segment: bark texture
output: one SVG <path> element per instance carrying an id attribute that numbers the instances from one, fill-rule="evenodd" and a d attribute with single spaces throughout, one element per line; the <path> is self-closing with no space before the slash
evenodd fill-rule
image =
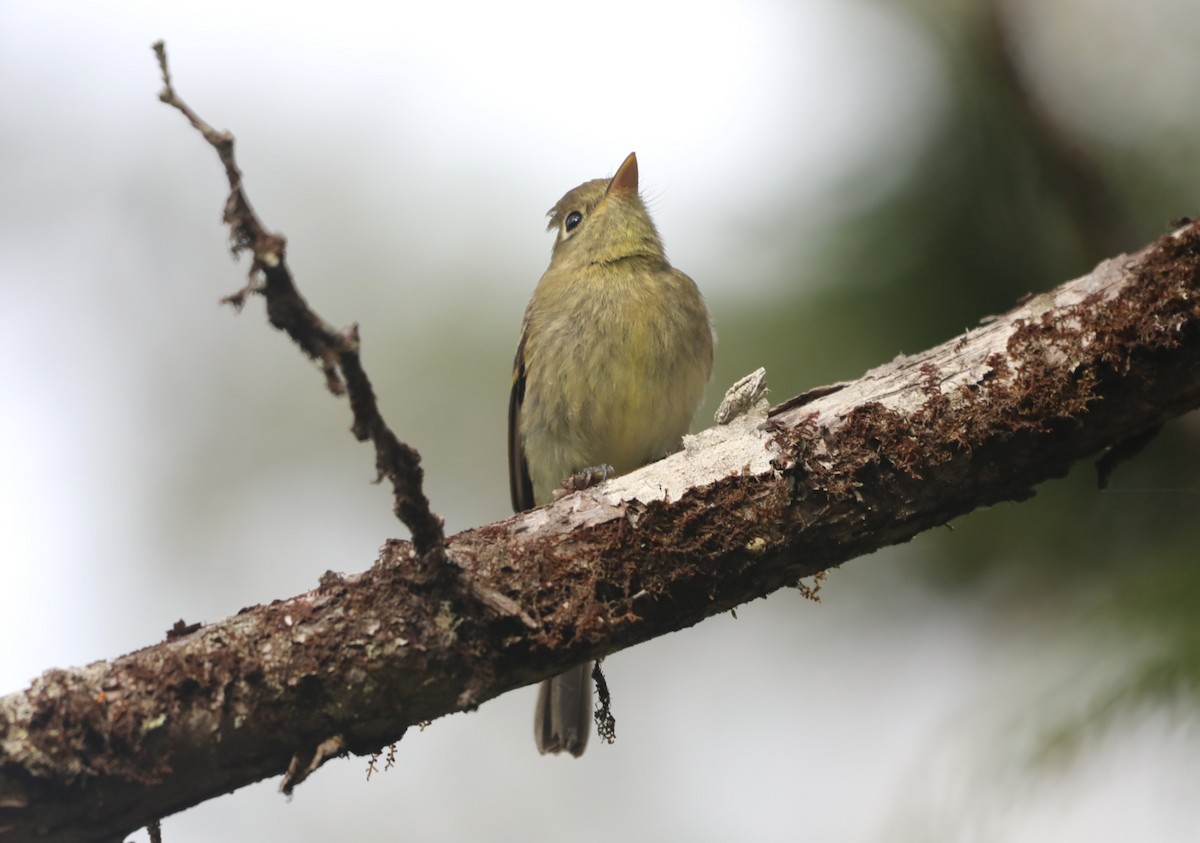
<path id="1" fill-rule="evenodd" d="M 895 360 L 858 380 L 801 395 L 764 414 L 760 408 L 690 439 L 683 453 L 547 507 L 452 536 L 438 564 L 419 558 L 406 541 L 388 541 L 374 565 L 359 575 L 326 574 L 313 591 L 198 628 L 179 625 L 162 643 L 79 669 L 48 671 L 27 690 L 0 699 L 0 840 L 110 841 L 165 815 L 288 769 L 289 787 L 336 753 L 369 753 L 399 739 L 407 727 L 464 709 L 577 664 L 688 626 L 876 548 L 902 541 L 982 505 L 1027 498 L 1035 485 L 1200 404 L 1200 227 L 1193 224 L 1131 256 L 1124 255 L 928 352 Z"/>

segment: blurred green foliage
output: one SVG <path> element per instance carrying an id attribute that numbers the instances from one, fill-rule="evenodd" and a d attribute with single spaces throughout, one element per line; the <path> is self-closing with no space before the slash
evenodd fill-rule
<path id="1" fill-rule="evenodd" d="M 857 216 L 831 223 L 822 255 L 797 254 L 786 264 L 801 268 L 790 301 L 778 302 L 766 312 L 748 309 L 727 314 L 720 327 L 725 338 L 758 335 L 756 343 L 733 340 L 721 345 L 719 383 L 762 364 L 763 336 L 770 337 L 774 360 L 767 363 L 777 399 L 823 383 L 853 378 L 899 353 L 923 350 L 1013 306 L 1020 297 L 1085 273 L 1102 259 L 1137 248 L 1167 231 L 1172 219 L 1200 209 L 1186 193 L 1188 180 L 1164 178 L 1154 162 L 1162 143 L 1180 160 L 1196 159 L 1197 144 L 1181 151 L 1179 137 L 1149 138 L 1138 148 L 1112 149 L 1093 139 L 1074 136 L 1034 93 L 1040 82 L 1015 60 L 1011 35 L 993 11 L 961 16 L 950 25 L 930 15 L 927 22 L 952 69 L 952 97 L 942 125 L 900 189 Z M 1064 480 L 1043 484 L 1031 501 L 981 510 L 917 539 L 912 570 L 947 594 L 990 598 L 999 610 L 1033 611 L 1068 634 L 1119 642 L 1102 656 L 1116 664 L 1121 679 L 1068 722 L 1048 724 L 1045 751 L 1077 746 L 1082 736 L 1145 703 L 1200 704 L 1200 433 L 1195 414 L 1170 423 L 1142 453 L 1118 467 L 1107 490 L 1098 491 L 1094 468 L 1082 463 Z M 762 230 L 762 238 L 787 240 L 785 214 L 775 230 Z"/>

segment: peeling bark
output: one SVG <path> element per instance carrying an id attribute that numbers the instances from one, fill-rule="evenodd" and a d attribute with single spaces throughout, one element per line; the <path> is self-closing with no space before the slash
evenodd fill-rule
<path id="1" fill-rule="evenodd" d="M 27 690 L 0 699 L 0 840 L 110 841 L 160 817 L 289 769 L 307 774 L 336 752 L 369 753 L 399 739 L 409 726 L 465 709 L 579 663 L 682 628 L 884 545 L 900 542 L 982 505 L 1029 497 L 1035 485 L 1200 404 L 1200 226 L 1193 224 L 1133 255 L 1118 258 L 926 353 L 894 360 L 856 381 L 798 396 L 763 416 L 761 408 L 689 439 L 686 450 L 648 468 L 505 521 L 462 532 L 447 541 L 445 571 L 418 564 L 409 543 L 389 540 L 371 569 L 355 575 L 326 574 L 316 589 L 200 628 L 179 624 L 162 643 L 84 668 L 48 671 Z"/>

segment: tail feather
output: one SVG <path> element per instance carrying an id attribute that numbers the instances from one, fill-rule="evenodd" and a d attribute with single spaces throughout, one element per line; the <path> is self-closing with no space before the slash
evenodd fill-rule
<path id="1" fill-rule="evenodd" d="M 587 662 L 542 682 L 539 689 L 535 714 L 535 739 L 540 753 L 559 753 L 565 751 L 576 757 L 582 756 L 591 730 L 592 710 L 592 692 L 591 663 Z"/>

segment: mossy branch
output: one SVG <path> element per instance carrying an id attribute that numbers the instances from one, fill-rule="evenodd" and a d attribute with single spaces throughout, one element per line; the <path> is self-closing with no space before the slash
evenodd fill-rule
<path id="1" fill-rule="evenodd" d="M 452 536 L 445 550 L 460 577 L 431 580 L 408 542 L 389 541 L 372 567 L 358 575 L 327 574 L 314 590 L 203 627 L 181 625 L 164 641 L 125 656 L 76 669 L 48 671 L 25 691 L 0 699 L 0 841 L 108 841 L 160 817 L 269 776 L 313 769 L 340 752 L 370 753 L 399 739 L 407 727 L 466 709 L 579 663 L 688 626 L 885 545 L 901 542 L 979 506 L 1029 497 L 1035 485 L 1200 405 L 1200 226 L 1193 224 L 1134 254 L 1106 261 L 1094 270 L 927 352 L 893 361 L 853 381 L 798 396 L 764 415 L 762 406 L 690 439 L 683 453 L 532 512 Z"/>

